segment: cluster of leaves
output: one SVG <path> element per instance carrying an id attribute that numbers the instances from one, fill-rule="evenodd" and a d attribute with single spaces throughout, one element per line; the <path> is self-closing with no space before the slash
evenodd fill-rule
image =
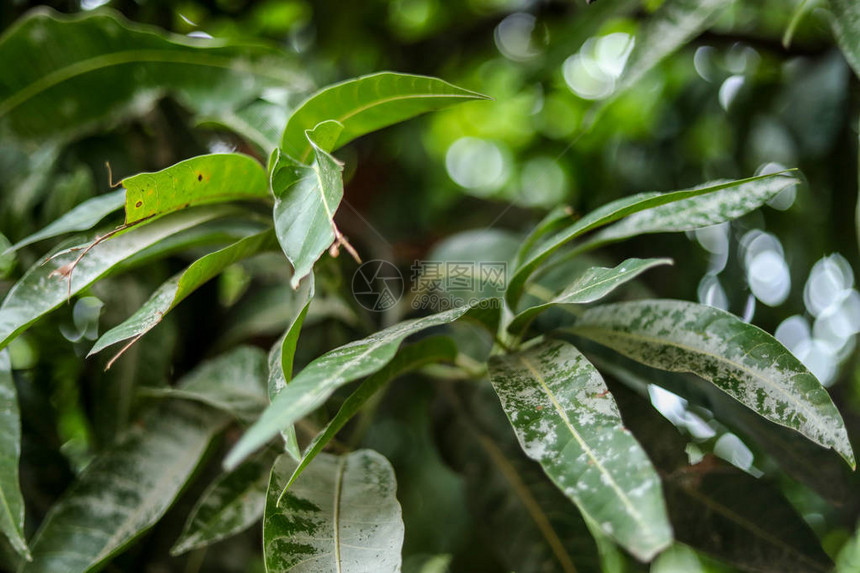
<path id="1" fill-rule="evenodd" d="M 308 91 L 299 72 L 273 74 L 279 54 L 262 47 L 179 40 L 101 12 L 68 19 L 43 11 L 30 14 L 0 38 L 4 61 L 49 38 L 52 55 L 37 66 L 11 65 L 0 82 L 0 114 L 5 132 L 23 140 L 73 137 L 136 110 L 168 91 L 200 118 L 237 132 L 258 157 L 233 152 L 202 155 L 121 180 L 122 189 L 88 200 L 7 251 L 70 233 L 88 231 L 122 208 L 125 222 L 94 239 L 64 243 L 32 266 L 10 289 L 0 307 L 0 382 L 3 394 L 0 491 L 4 506 L 0 526 L 16 553 L 17 571 L 90 571 L 105 566 L 166 516 L 223 435 L 230 448 L 172 544 L 174 556 L 201 549 L 261 523 L 266 571 L 400 571 L 405 529 L 392 465 L 379 452 L 339 444 L 337 435 L 359 414 L 372 415 L 374 401 L 390 380 L 412 370 L 440 379 L 446 404 L 464 427 L 444 428 L 451 463 L 469 478 L 469 502 L 522 525 L 509 539 L 499 539 L 501 563 L 519 571 L 615 570 L 659 559 L 683 559 L 689 546 L 745 570 L 826 571 L 831 564 L 811 529 L 776 491 L 752 476 L 711 459 L 690 466 L 674 428 L 666 429 L 639 397 L 651 383 L 665 387 L 695 402 L 703 394 L 714 411 L 745 412 L 746 433 L 780 451 L 773 455 L 791 477 L 820 484 L 796 468 L 797 456 L 831 461 L 831 449 L 854 468 L 854 456 L 841 415 L 815 376 L 772 336 L 726 312 L 684 301 L 652 299 L 589 306 L 666 260 L 630 258 L 611 268 L 592 263 L 592 250 L 644 235 L 695 230 L 735 219 L 759 208 L 797 181 L 786 173 L 723 181 L 674 192 L 630 194 L 576 219 L 563 207 L 552 211 L 518 244 L 492 244 L 512 269 L 503 296 L 404 321 L 322 353 L 298 370 L 294 366 L 303 328 L 319 300 L 313 271 L 326 264 L 325 253 L 359 255 L 334 222 L 344 195 L 344 165 L 331 153 L 362 135 L 437 109 L 487 98 L 435 78 L 389 73 L 361 77 L 314 92 L 294 108 L 257 98 L 269 86 Z M 32 538 L 24 533 L 25 504 L 18 477 L 22 422 L 8 347 L 31 326 L 75 296 L 92 292 L 105 279 L 182 251 L 218 246 L 166 280 L 124 320 L 97 338 L 90 356 L 118 344 L 108 369 L 194 292 L 238 262 L 283 251 L 287 278 L 278 288 L 288 293 L 282 332 L 267 354 L 255 346 L 231 344 L 171 384 L 145 389 L 151 404 L 130 429 L 96 455 L 46 514 Z M 618 86 L 622 91 L 705 26 L 717 4 L 667 0 L 636 44 Z M 331 416 L 318 415 L 345 386 L 360 380 Z M 515 489 L 518 506 L 493 507 L 498 490 Z M 318 420 L 324 424 L 302 445 L 296 429 Z M 497 395 L 510 427 L 493 408 L 489 388 Z M 755 511 L 748 499 L 769 500 L 767 513 Z M 41 110 L 53 101 L 58 115 L 47 119 Z M 477 350 L 468 338 L 491 341 Z M 467 323 L 482 333 L 462 336 Z M 440 567 L 430 559 L 417 570 Z"/>

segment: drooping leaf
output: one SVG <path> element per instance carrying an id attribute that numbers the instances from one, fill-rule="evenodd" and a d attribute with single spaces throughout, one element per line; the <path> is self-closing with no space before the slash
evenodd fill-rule
<path id="1" fill-rule="evenodd" d="M 400 350 L 396 356 L 383 368 L 366 379 L 344 402 L 340 409 L 327 425 L 312 441 L 305 450 L 295 470 L 285 486 L 285 490 L 299 477 L 304 470 L 367 401 L 389 381 L 407 372 L 427 364 L 453 361 L 457 353 L 456 347 L 450 339 L 441 337 L 433 337 L 419 341 Z"/>
<path id="2" fill-rule="evenodd" d="M 581 316 L 572 330 L 577 334 L 596 341 L 646 365 L 669 371 L 694 373 L 704 378 L 772 422 L 794 429 L 816 443 L 834 449 L 854 468 L 854 457 L 841 416 L 826 391 L 813 374 L 772 336 L 726 312 L 712 307 L 680 301 L 666 300 L 648 300 L 600 306 L 590 309 Z"/>
<path id="3" fill-rule="evenodd" d="M 162 388 L 145 388 L 141 390 L 146 396 L 151 396 L 186 399 L 202 403 L 232 415 L 247 423 L 252 422 L 268 404 L 266 397 L 266 358 L 264 352 L 257 348 L 246 346 L 242 346 L 206 362 L 185 376 L 179 386 Z"/>
<path id="4" fill-rule="evenodd" d="M 634 44 L 617 84 L 620 91 L 630 87 L 668 56 L 704 30 L 713 20 L 720 10 L 725 8 L 726 4 L 720 0 L 666 0 L 654 14 L 648 18 L 634 39 Z"/>
<path id="5" fill-rule="evenodd" d="M 290 69 L 290 65 L 278 51 L 261 45 L 231 45 L 224 41 L 168 35 L 149 27 L 130 23 L 113 11 L 102 10 L 67 16 L 42 8 L 33 11 L 7 30 L 0 39 L 0 58 L 5 64 L 0 76 L 0 121 L 7 120 L 18 135 L 35 139 L 79 133 L 122 116 L 142 113 L 159 97 L 168 91 L 184 105 L 202 114 L 210 114 L 220 109 L 230 109 L 253 99 L 267 87 L 306 89 L 309 83 Z"/>
<path id="6" fill-rule="evenodd" d="M 329 151 L 334 150 L 365 134 L 406 120 L 427 112 L 438 110 L 463 102 L 488 98 L 480 94 L 466 90 L 432 77 L 384 72 L 361 77 L 330 86 L 313 95 L 300 105 L 290 117 L 282 137 L 281 148 L 286 154 L 303 163 L 307 162 L 314 152 L 305 135 L 306 130 L 310 130 L 322 122 L 334 119 L 345 127 Z"/>
<path id="7" fill-rule="evenodd" d="M 78 292 L 108 273 L 127 259 L 179 232 L 235 211 L 227 206 L 211 206 L 176 214 L 100 243 L 82 257 L 74 267 L 70 278 L 67 273 L 81 253 L 75 249 L 56 256 L 46 263 L 37 263 L 13 286 L 0 306 L 0 348 L 5 347 L 14 337 L 40 318 Z M 89 245 L 82 245 L 80 249 Z"/>
<path id="8" fill-rule="evenodd" d="M 525 456 L 510 428 L 510 424 L 493 393 L 492 388 L 482 384 L 467 394 L 467 389 L 445 393 L 450 409 L 443 410 L 437 418 L 436 429 L 444 458 L 465 480 L 467 505 L 483 540 L 489 545 L 505 570 L 521 573 L 541 573 L 547 571 L 566 573 L 597 573 L 601 571 L 597 549 L 582 518 L 564 495 L 547 477 L 539 465 Z"/>
<path id="9" fill-rule="evenodd" d="M 515 309 L 527 280 L 540 264 L 566 244 L 588 232 L 638 212 L 673 203 L 701 195 L 707 195 L 723 190 L 735 188 L 741 196 L 749 186 L 756 186 L 761 182 L 781 174 L 771 174 L 723 183 L 707 185 L 685 190 L 667 193 L 645 192 L 613 201 L 589 213 L 569 226 L 550 235 L 536 245 L 515 271 L 509 283 L 505 298 L 510 306 Z"/>
<path id="10" fill-rule="evenodd" d="M 540 464 L 559 489 L 579 507 L 580 511 L 599 524 L 603 531 L 639 559 L 647 561 L 671 543 L 672 535 L 661 492 L 659 477 L 642 449 L 623 425 L 615 403 L 598 372 L 574 346 L 562 341 L 547 341 L 515 354 L 494 356 L 489 365 L 490 379 L 525 453 Z"/>
<path id="11" fill-rule="evenodd" d="M 82 203 L 41 230 L 23 239 L 11 247 L 6 251 L 13 251 L 36 242 L 71 232 L 89 230 L 106 216 L 122 207 L 125 203 L 125 188 L 92 198 Z"/>
<path id="12" fill-rule="evenodd" d="M 148 301 L 143 305 L 128 319 L 110 330 L 100 337 L 87 356 L 90 356 L 116 343 L 131 339 L 137 340 L 156 326 L 163 320 L 164 316 L 198 288 L 216 276 L 227 267 L 244 258 L 250 257 L 268 249 L 274 248 L 276 243 L 273 232 L 269 230 L 242 239 L 227 247 L 204 256 L 193 263 L 185 270 L 171 278 L 158 288 Z"/>
<path id="13" fill-rule="evenodd" d="M 832 565 L 811 528 L 775 487 L 711 456 L 707 456 L 698 464 L 690 466 L 684 451 L 685 441 L 669 422 L 628 390 L 617 385 L 611 386 L 626 424 L 637 437 L 660 471 L 668 509 L 677 540 L 746 572 L 804 573 L 829 571 Z"/>
<path id="14" fill-rule="evenodd" d="M 295 466 L 294 460 L 282 455 L 273 467 L 266 504 L 263 533 L 264 553 L 268 573 L 281 573 L 289 571 L 296 573 L 355 573 L 368 571 L 383 573 L 399 571 L 404 530 L 400 506 L 396 497 L 396 483 L 393 468 L 383 456 L 372 450 L 360 450 L 341 456 L 321 453 L 286 493 L 278 506 L 278 497 Z"/>
<path id="15" fill-rule="evenodd" d="M 733 220 L 760 207 L 789 186 L 797 184 L 797 179 L 781 176 L 750 183 L 741 187 L 728 188 L 709 195 L 693 197 L 633 214 L 596 234 L 588 243 L 589 248 L 643 234 L 689 231 Z"/>
<path id="16" fill-rule="evenodd" d="M 596 267 L 589 268 L 550 302 L 528 308 L 517 315 L 508 326 L 508 330 L 513 333 L 521 332 L 533 318 L 545 310 L 557 305 L 582 304 L 593 302 L 602 298 L 623 284 L 634 279 L 642 273 L 651 268 L 661 265 L 673 264 L 671 259 L 634 259 L 626 260 L 614 268 Z"/>
<path id="17" fill-rule="evenodd" d="M 270 450 L 265 450 L 242 464 L 233 471 L 219 476 L 205 491 L 191 512 L 180 537 L 171 549 L 171 554 L 175 556 L 207 546 L 242 532 L 261 520 L 264 513 L 269 476 L 275 456 Z"/>
<path id="18" fill-rule="evenodd" d="M 33 561 L 22 566 L 20 573 L 83 573 L 96 569 L 156 523 L 170 507 L 195 470 L 216 433 L 223 428 L 228 418 L 208 407 L 198 404 L 177 401 L 164 404 L 143 420 L 143 427 L 136 427 L 117 445 L 95 459 L 49 512 L 31 544 Z"/>
<path id="19" fill-rule="evenodd" d="M 12 375 L 10 359 L 8 350 L 2 350 L 0 354 L 0 532 L 5 535 L 14 549 L 26 559 L 30 556 L 23 529 L 24 525 L 24 500 L 20 489 L 18 468 L 21 449 L 21 422 L 16 389 Z"/>
<path id="20" fill-rule="evenodd" d="M 127 190 L 125 208 L 127 225 L 192 206 L 238 200 L 267 200 L 269 196 L 266 174 L 262 165 L 250 156 L 230 153 L 205 155 L 187 159 L 158 172 L 137 174 L 121 180 Z"/>
<path id="21" fill-rule="evenodd" d="M 858 23 L 860 19 L 860 6 L 852 0 L 828 0 L 833 16 L 831 20 L 837 42 L 845 58 L 856 74 L 860 78 L 860 27 Z"/>
<path id="22" fill-rule="evenodd" d="M 326 353 L 309 364 L 279 393 L 259 419 L 242 437 L 225 459 L 225 467 L 229 469 L 234 467 L 250 453 L 264 444 L 279 432 L 324 403 L 336 389 L 352 381 L 375 372 L 392 360 L 404 338 L 426 329 L 447 324 L 468 314 L 480 320 L 485 308 L 465 306 L 422 318 L 405 321 L 378 332 L 364 339 L 357 340 Z"/>
<path id="23" fill-rule="evenodd" d="M 275 199 L 274 213 L 275 229 L 283 251 L 294 268 L 291 284 L 295 290 L 302 278 L 309 274 L 316 260 L 330 247 L 337 237 L 334 215 L 343 197 L 342 165 L 327 152 L 343 127 L 334 122 L 325 122 L 306 134 L 314 153 L 313 163 L 309 166 L 303 165 L 276 150 L 271 177 L 271 184 Z"/>

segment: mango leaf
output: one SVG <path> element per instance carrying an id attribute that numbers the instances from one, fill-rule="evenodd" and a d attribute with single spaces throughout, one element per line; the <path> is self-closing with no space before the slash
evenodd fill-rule
<path id="1" fill-rule="evenodd" d="M 166 314 L 202 285 L 216 276 L 227 267 L 244 258 L 250 257 L 275 246 L 275 239 L 273 231 L 269 230 L 242 239 L 232 245 L 204 256 L 193 263 L 184 271 L 174 276 L 159 287 L 146 303 L 139 308 L 131 317 L 102 335 L 87 355 L 91 356 L 109 346 L 131 338 L 133 343 L 160 323 Z M 114 360 L 128 348 L 130 343 L 118 353 Z"/>
<path id="2" fill-rule="evenodd" d="M 223 110 L 214 115 L 200 118 L 196 125 L 203 127 L 214 125 L 226 128 L 243 137 L 258 148 L 262 155 L 268 157 L 277 147 L 287 121 L 288 109 L 284 106 L 260 99 L 238 109 L 234 110 Z"/>
<path id="3" fill-rule="evenodd" d="M 565 495 L 575 503 L 583 514 L 597 523 L 604 532 L 642 561 L 648 561 L 671 544 L 672 534 L 663 500 L 659 477 L 642 449 L 623 424 L 614 401 L 599 373 L 574 346 L 562 341 L 545 341 L 519 353 L 493 357 L 489 365 L 490 380 L 526 454 L 540 463 L 546 473 Z"/>
<path id="4" fill-rule="evenodd" d="M 168 35 L 150 27 L 132 24 L 113 11 L 102 10 L 67 16 L 42 8 L 31 12 L 6 31 L 0 39 L 0 59 L 5 63 L 0 78 L 0 120 L 6 120 L 19 136 L 35 139 L 79 133 L 122 116 L 142 113 L 167 91 L 184 105 L 202 114 L 210 114 L 252 100 L 268 87 L 306 90 L 308 82 L 289 69 L 290 65 L 279 51 L 260 45 L 230 45 L 223 41 Z"/>
<path id="5" fill-rule="evenodd" d="M 564 227 L 569 225 L 575 220 L 573 211 L 569 206 L 558 207 L 550 211 L 528 234 L 522 242 L 518 249 L 514 262 L 517 267 L 526 259 L 532 248 L 542 240 L 547 235 L 558 231 Z"/>
<path id="6" fill-rule="evenodd" d="M 253 421 L 268 404 L 266 397 L 266 363 L 265 354 L 260 349 L 247 346 L 241 346 L 206 362 L 184 377 L 180 386 L 163 388 L 143 388 L 140 393 L 149 396 L 186 399 L 202 403 L 232 415 L 247 423 Z"/>
<path id="7" fill-rule="evenodd" d="M 37 263 L 13 286 L 0 306 L 0 348 L 5 347 L 17 334 L 80 291 L 104 276 L 128 258 L 179 232 L 211 220 L 234 213 L 234 209 L 224 206 L 212 206 L 180 213 L 163 219 L 100 243 L 87 253 L 74 265 L 80 251 L 89 245 L 82 245 L 76 250 L 68 250 L 55 256 L 48 263 Z"/>
<path id="8" fill-rule="evenodd" d="M 314 152 L 314 161 L 310 167 L 296 162 L 276 149 L 271 175 L 271 184 L 275 199 L 274 213 L 275 229 L 283 251 L 294 268 L 291 284 L 295 290 L 302 278 L 309 274 L 315 262 L 332 244 L 340 236 L 334 222 L 334 215 L 343 197 L 342 165 L 327 152 L 343 128 L 335 122 L 324 122 L 305 135 Z"/>
<path id="9" fill-rule="evenodd" d="M 18 468 L 21 449 L 21 423 L 16 390 L 12 374 L 8 349 L 0 352 L 0 530 L 7 538 L 15 550 L 26 559 L 31 559 L 24 534 L 24 500 L 20 489 Z"/>
<path id="10" fill-rule="evenodd" d="M 709 195 L 694 197 L 636 213 L 603 230 L 587 243 L 587 248 L 592 248 L 608 243 L 639 235 L 653 233 L 689 231 L 733 220 L 758 208 L 788 187 L 799 183 L 796 179 L 788 177 L 776 177 L 734 188 L 728 188 Z"/>
<path id="11" fill-rule="evenodd" d="M 190 478 L 216 434 L 224 427 L 228 418 L 205 406 L 186 402 L 168 402 L 154 411 L 120 443 L 92 461 L 77 480 L 49 512 L 32 542 L 33 562 L 24 564 L 19 573 L 55 572 L 82 573 L 96 569 L 151 527 L 163 516 Z"/>
<path id="12" fill-rule="evenodd" d="M 17 250 L 27 245 L 46 239 L 55 237 L 70 232 L 89 230 L 97 224 L 106 216 L 122 207 L 125 203 L 125 188 L 95 197 L 85 201 L 44 228 L 11 246 L 6 252 Z"/>
<path id="13" fill-rule="evenodd" d="M 697 374 L 770 421 L 796 430 L 814 442 L 833 449 L 855 468 L 854 457 L 841 416 L 826 391 L 811 372 L 772 336 L 724 311 L 703 305 L 674 300 L 647 300 L 594 307 L 586 311 L 572 329 L 574 333 L 593 340 L 648 366 L 664 370 Z"/>
<path id="14" fill-rule="evenodd" d="M 765 479 L 758 479 L 709 455 L 696 465 L 688 465 L 687 456 L 684 450 L 686 442 L 669 422 L 626 388 L 612 385 L 611 389 L 616 398 L 626 424 L 637 437 L 660 471 L 668 509 L 677 540 L 742 570 L 750 572 L 809 573 L 830 571 L 832 566 L 815 533 L 779 491 Z"/>
<path id="15" fill-rule="evenodd" d="M 428 364 L 452 361 L 456 358 L 457 348 L 450 339 L 442 337 L 433 337 L 419 341 L 400 350 L 396 356 L 383 368 L 366 379 L 344 402 L 340 409 L 323 430 L 308 445 L 295 470 L 287 482 L 284 491 L 288 489 L 310 463 L 372 396 L 391 380 L 407 372 Z"/>
<path id="16" fill-rule="evenodd" d="M 508 326 L 508 330 L 513 333 L 522 332 L 533 318 L 542 312 L 556 305 L 583 304 L 593 302 L 602 298 L 623 284 L 634 279 L 642 273 L 651 268 L 661 265 L 673 264 L 671 259 L 637 259 L 633 258 L 623 262 L 615 268 L 595 267 L 589 268 L 557 296 L 549 302 L 528 308 L 517 315 Z"/>
<path id="17" fill-rule="evenodd" d="M 264 168 L 251 156 L 230 153 L 205 155 L 191 158 L 154 173 L 142 173 L 123 179 L 122 183 L 127 189 L 125 206 L 127 226 L 152 217 L 159 216 L 191 206 L 239 200 L 269 200 L 267 177 Z"/>
<path id="18" fill-rule="evenodd" d="M 835 573 L 851 573 L 860 570 L 860 525 L 858 525 L 853 536 L 848 540 L 840 551 L 837 558 Z"/>
<path id="19" fill-rule="evenodd" d="M 277 396 L 255 424 L 247 431 L 227 456 L 224 463 L 227 469 L 232 469 L 250 453 L 264 444 L 281 430 L 296 422 L 302 417 L 323 404 L 336 389 L 352 381 L 375 372 L 390 362 L 405 338 L 428 328 L 444 325 L 467 315 L 480 319 L 484 308 L 464 306 L 418 319 L 408 320 L 378 332 L 366 338 L 355 341 L 324 354 L 305 367 Z"/>
<path id="20" fill-rule="evenodd" d="M 273 467 L 266 504 L 263 533 L 264 556 L 267 572 L 355 573 L 369 571 L 380 573 L 400 571 L 402 546 L 404 531 L 400 506 L 396 498 L 396 483 L 393 468 L 381 454 L 371 450 L 359 450 L 343 456 L 321 453 L 285 494 L 280 507 L 276 501 L 295 465 L 294 461 L 282 455 Z"/>
<path id="21" fill-rule="evenodd" d="M 669 55 L 707 28 L 721 9 L 725 9 L 726 3 L 720 0 L 666 0 L 654 14 L 647 19 L 634 38 L 634 44 L 618 82 L 618 92 L 626 89 L 634 84 Z"/>
<path id="22" fill-rule="evenodd" d="M 232 472 L 222 474 L 207 488 L 189 515 L 181 535 L 170 551 L 174 556 L 207 546 L 242 532 L 262 519 L 266 501 L 266 494 L 274 456 L 270 450 L 266 450 L 246 461 Z"/>
<path id="23" fill-rule="evenodd" d="M 436 431 L 444 458 L 464 478 L 468 507 L 483 540 L 490 546 L 505 571 L 521 573 L 541 573 L 551 571 L 565 573 L 597 573 L 601 572 L 597 548 L 581 516 L 570 507 L 570 502 L 548 478 L 539 465 L 525 456 L 510 428 L 510 424 L 489 386 L 483 384 L 476 387 L 467 395 L 462 387 L 459 392 L 445 392 L 452 409 L 439 412 Z"/>
<path id="24" fill-rule="evenodd" d="M 329 151 L 334 150 L 365 134 L 406 120 L 427 112 L 439 110 L 461 102 L 490 99 L 483 95 L 457 87 L 444 81 L 431 77 L 384 72 L 361 77 L 330 86 L 316 93 L 301 104 L 289 118 L 281 140 L 281 148 L 285 153 L 301 163 L 307 162 L 314 152 L 304 133 L 326 120 L 335 120 L 345 127 Z"/>
<path id="25" fill-rule="evenodd" d="M 763 180 L 772 179 L 781 174 L 770 174 L 725 183 L 711 184 L 690 189 L 667 193 L 645 192 L 613 201 L 589 213 L 569 226 L 542 240 L 516 269 L 508 285 L 506 295 L 506 300 L 511 308 L 515 308 L 527 280 L 540 264 L 569 242 L 588 232 L 611 223 L 638 212 L 702 195 L 706 195 L 729 189 L 736 189 L 739 196 L 743 196 L 751 187 L 756 188 Z"/>
<path id="26" fill-rule="evenodd" d="M 830 9 L 833 14 L 831 21 L 837 42 L 845 58 L 858 76 L 860 78 L 860 28 L 857 24 L 860 19 L 860 6 L 852 0 L 829 0 Z"/>

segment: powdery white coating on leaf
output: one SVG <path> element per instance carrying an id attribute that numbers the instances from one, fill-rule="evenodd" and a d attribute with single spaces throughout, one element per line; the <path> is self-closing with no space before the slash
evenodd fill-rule
<path id="1" fill-rule="evenodd" d="M 201 548 L 241 532 L 262 519 L 266 500 L 266 495 L 273 456 L 266 452 L 247 461 L 232 472 L 223 474 L 210 485 L 197 503 L 190 515 L 180 538 L 171 550 L 171 555 L 178 555 L 194 549 Z"/>
<path id="2" fill-rule="evenodd" d="M 620 286 L 632 280 L 650 268 L 661 265 L 672 264 L 671 259 L 642 259 L 632 258 L 626 260 L 614 268 L 592 267 L 586 270 L 550 302 L 526 309 L 513 319 L 508 328 L 510 332 L 518 332 L 527 326 L 528 322 L 540 313 L 556 305 L 573 304 L 584 304 L 596 301 L 610 293 Z"/>
<path id="3" fill-rule="evenodd" d="M 808 369 L 773 337 L 756 327 L 745 323 L 729 313 L 712 307 L 680 301 L 664 300 L 650 300 L 600 306 L 588 310 L 578 320 L 573 330 L 578 334 L 594 340 L 646 365 L 670 371 L 694 373 L 710 381 L 734 398 L 773 422 L 796 430 L 818 444 L 835 449 L 853 468 L 854 457 L 841 416 L 826 391 Z"/>
<path id="4" fill-rule="evenodd" d="M 405 321 L 375 333 L 367 338 L 357 340 L 335 349 L 316 359 L 303 369 L 290 383 L 279 392 L 257 422 L 246 432 L 226 458 L 224 463 L 227 468 L 233 467 L 254 450 L 261 446 L 283 429 L 323 404 L 336 389 L 352 381 L 377 371 L 390 361 L 405 338 L 428 328 L 449 323 L 460 318 L 472 309 L 469 305 L 421 318 Z"/>
<path id="5" fill-rule="evenodd" d="M 400 506 L 396 498 L 396 484 L 393 468 L 383 456 L 371 450 L 359 450 L 343 456 L 320 453 L 285 493 L 279 507 L 277 503 L 279 495 L 295 468 L 295 462 L 286 455 L 280 457 L 273 468 L 267 498 L 263 533 L 266 568 L 269 573 L 384 573 L 400 571 L 404 529 Z"/>
<path id="6" fill-rule="evenodd" d="M 33 561 L 22 565 L 19 573 L 83 573 L 94 569 L 156 523 L 164 514 L 190 478 L 216 433 L 225 425 L 226 417 L 204 406 L 187 402 L 169 402 L 144 419 L 141 427 L 135 427 L 120 444 L 95 459 L 79 477 L 75 483 L 51 509 L 32 542 Z"/>
<path id="7" fill-rule="evenodd" d="M 540 463 L 549 477 L 579 508 L 582 513 L 597 522 L 611 524 L 613 538 L 641 560 L 648 560 L 671 543 L 672 534 L 665 508 L 659 477 L 635 438 L 624 428 L 615 402 L 598 372 L 577 349 L 564 341 L 547 341 L 513 355 L 493 357 L 489 367 L 490 378 L 526 454 Z"/>

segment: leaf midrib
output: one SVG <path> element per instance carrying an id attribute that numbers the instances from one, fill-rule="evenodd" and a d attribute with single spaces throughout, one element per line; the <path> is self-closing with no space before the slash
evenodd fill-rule
<path id="1" fill-rule="evenodd" d="M 337 573 L 342 573 L 341 558 L 340 519 L 343 482 L 343 478 L 346 461 L 346 457 L 342 456 L 338 461 L 336 473 L 333 512 L 333 539 L 335 555 L 335 563 Z"/>

